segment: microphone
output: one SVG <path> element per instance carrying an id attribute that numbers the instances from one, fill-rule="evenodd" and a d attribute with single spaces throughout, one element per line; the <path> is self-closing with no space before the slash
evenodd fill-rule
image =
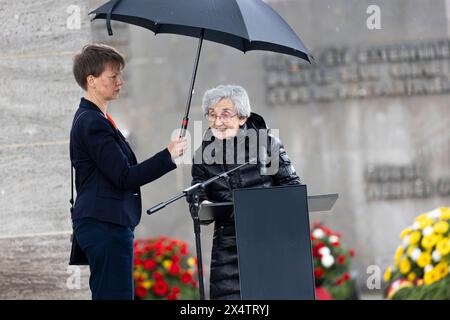
<path id="1" fill-rule="evenodd" d="M 203 182 L 194 185 L 187 188 L 177 195 L 173 197 L 166 201 L 160 203 L 154 206 L 147 210 L 147 214 L 150 215 L 162 209 L 171 203 L 181 198 L 185 197 L 189 194 L 200 188 L 204 188 L 210 184 L 218 179 L 224 178 L 233 172 L 240 169 L 245 166 L 249 164 L 249 162 L 240 165 L 228 171 L 218 174 L 207 180 Z"/>
<path id="2" fill-rule="evenodd" d="M 162 202 L 158 204 L 147 210 L 147 214 L 149 215 L 165 207 L 166 205 L 166 203 Z"/>

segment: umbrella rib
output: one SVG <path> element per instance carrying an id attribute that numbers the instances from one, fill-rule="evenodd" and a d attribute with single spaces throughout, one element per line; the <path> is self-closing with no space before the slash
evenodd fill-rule
<path id="1" fill-rule="evenodd" d="M 243 51 L 245 54 L 247 51 L 246 40 L 244 38 L 240 38 L 242 39 L 242 45 L 244 50 Z"/>
<path id="2" fill-rule="evenodd" d="M 235 3 L 239 10 L 238 11 L 241 17 L 241 19 L 243 22 L 243 23 L 246 33 L 247 38 L 249 42 L 251 42 L 248 31 L 247 27 L 245 23 L 244 17 L 241 11 L 241 9 L 237 1 L 235 1 Z M 243 37 L 241 37 L 244 51 L 243 50 L 244 54 L 247 50 L 246 51 L 247 46 L 245 40 L 247 40 Z"/>
<path id="3" fill-rule="evenodd" d="M 111 24 L 111 19 L 112 11 L 115 9 L 116 5 L 122 0 L 114 0 L 110 9 L 107 14 L 107 16 L 106 23 L 109 36 L 112 36 L 113 34 Z"/>

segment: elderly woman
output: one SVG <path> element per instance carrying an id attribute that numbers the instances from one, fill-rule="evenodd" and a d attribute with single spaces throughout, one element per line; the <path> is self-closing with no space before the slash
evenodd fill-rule
<path id="1" fill-rule="evenodd" d="M 205 135 L 201 146 L 196 152 L 192 169 L 192 184 L 204 181 L 220 173 L 231 169 L 246 161 L 252 163 L 235 172 L 227 179 L 219 179 L 188 198 L 192 213 L 194 196 L 198 196 L 200 201 L 225 202 L 232 201 L 232 190 L 242 188 L 264 187 L 297 184 L 301 183 L 280 141 L 268 133 L 267 145 L 260 136 L 258 140 L 247 139 L 249 131 L 267 133 L 268 129 L 263 118 L 257 114 L 252 113 L 248 96 L 244 88 L 232 85 L 221 85 L 208 91 L 204 94 L 202 106 L 203 111 L 209 123 L 209 127 Z M 240 299 L 240 291 L 234 215 L 230 214 L 215 221 L 210 276 L 210 299 Z M 277 170 L 267 170 L 267 160 L 271 160 L 271 164 L 278 164 Z M 253 159 L 256 155 L 257 162 Z"/>
<path id="2" fill-rule="evenodd" d="M 121 89 L 124 83 L 121 72 L 125 64 L 124 58 L 113 48 L 105 45 L 87 45 L 74 57 L 73 70 L 75 79 L 85 93 L 75 114 L 70 137 L 70 158 L 75 171 L 75 182 L 77 195 L 72 214 L 74 237 L 87 257 L 90 269 L 90 278 L 89 283 L 93 299 L 134 299 L 133 280 L 133 232 L 141 217 L 141 186 L 155 180 L 177 167 L 173 160 L 183 154 L 187 146 L 184 138 L 169 143 L 166 148 L 143 162 L 138 163 L 132 149 L 107 112 L 109 102 L 118 98 Z"/>

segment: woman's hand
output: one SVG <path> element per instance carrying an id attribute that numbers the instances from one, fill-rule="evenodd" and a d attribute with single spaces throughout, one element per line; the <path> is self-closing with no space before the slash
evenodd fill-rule
<path id="1" fill-rule="evenodd" d="M 187 141 L 185 137 L 181 137 L 183 138 L 178 138 L 170 142 L 167 148 L 170 153 L 173 160 L 174 160 L 181 156 L 186 152 L 187 148 Z"/>

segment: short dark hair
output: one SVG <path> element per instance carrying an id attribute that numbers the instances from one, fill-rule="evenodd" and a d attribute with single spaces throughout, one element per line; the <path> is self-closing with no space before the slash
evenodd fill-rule
<path id="1" fill-rule="evenodd" d="M 106 65 L 110 64 L 114 67 L 118 67 L 120 71 L 124 68 L 125 64 L 124 58 L 117 50 L 110 46 L 103 44 L 91 44 L 83 47 L 80 53 L 75 55 L 73 65 L 73 73 L 76 81 L 82 89 L 87 90 L 87 78 L 90 74 L 97 78 L 104 70 Z"/>

